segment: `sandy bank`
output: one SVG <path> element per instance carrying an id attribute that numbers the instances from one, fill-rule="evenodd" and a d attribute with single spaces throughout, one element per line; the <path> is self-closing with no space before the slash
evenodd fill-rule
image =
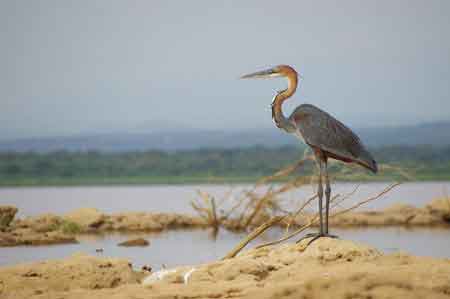
<path id="1" fill-rule="evenodd" d="M 360 227 L 373 226 L 377 227 L 384 226 L 400 226 L 421 227 L 444 226 L 450 226 L 450 198 L 439 198 L 431 201 L 423 207 L 415 207 L 411 205 L 397 203 L 383 210 L 377 211 L 353 211 L 330 218 L 330 225 L 334 227 Z M 304 225 L 313 215 L 309 214 L 305 214 L 296 218 L 294 222 L 298 225 Z"/>
<path id="2" fill-rule="evenodd" d="M 0 268 L 0 297 L 5 298 L 163 298 L 374 298 L 450 298 L 450 260 L 419 257 L 403 254 L 384 255 L 374 248 L 344 240 L 321 239 L 309 246 L 305 247 L 306 241 L 299 244 L 286 244 L 281 246 L 247 251 L 233 259 L 190 267 L 182 267 L 167 271 L 165 276 L 157 272 L 145 278 L 143 283 L 138 282 L 141 274 L 133 272 L 126 261 L 77 256 L 62 260 Z"/>
<path id="3" fill-rule="evenodd" d="M 105 214 L 93 208 L 82 208 L 61 216 L 52 214 L 48 214 L 11 221 L 8 226 L 3 226 L 0 230 L 0 246 L 31 245 L 38 245 L 76 242 L 76 235 L 82 233 L 102 233 L 115 231 L 124 232 L 158 232 L 172 229 L 197 228 L 205 228 L 209 226 L 208 221 L 200 217 L 186 214 L 168 213 L 133 212 L 110 214 Z M 393 226 L 426 227 L 443 226 L 450 227 L 450 198 L 442 198 L 433 200 L 424 207 L 418 207 L 402 204 L 396 204 L 386 209 L 379 211 L 353 211 L 330 218 L 330 226 L 335 227 L 344 227 Z M 287 217 L 286 221 L 277 225 L 285 226 L 288 221 L 292 227 L 306 225 L 314 215 L 306 213 L 302 213 L 294 218 Z M 221 226 L 231 230 L 242 229 L 242 219 L 235 219 L 231 218 L 221 222 Z M 255 216 L 248 227 L 256 227 L 268 220 L 271 215 L 263 214 Z"/>
<path id="4" fill-rule="evenodd" d="M 194 228 L 202 228 L 207 227 L 207 223 L 198 217 L 183 214 L 169 213 L 160 213 L 138 212 L 120 213 L 108 215 L 92 208 L 82 208 L 61 216 L 52 214 L 47 214 L 34 217 L 29 217 L 12 221 L 7 227 L 3 227 L 0 231 L 0 246 L 33 245 L 41 245 L 71 243 L 77 242 L 76 235 L 84 233 L 102 233 L 115 231 L 124 232 L 135 232 L 139 231 L 148 232 L 158 232 L 171 229 Z"/>
<path id="5" fill-rule="evenodd" d="M 0 268 L 0 298 L 27 298 L 41 295 L 45 296 L 50 293 L 67 292 L 76 289 L 92 290 L 106 288 L 113 288 L 123 284 L 128 284 L 137 283 L 142 276 L 141 274 L 133 271 L 129 262 L 125 260 L 93 257 L 81 254 L 78 254 L 63 260 L 54 260 L 25 264 L 9 267 Z"/>

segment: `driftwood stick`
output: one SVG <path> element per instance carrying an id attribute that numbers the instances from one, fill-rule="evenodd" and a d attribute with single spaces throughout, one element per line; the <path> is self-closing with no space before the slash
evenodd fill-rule
<path id="1" fill-rule="evenodd" d="M 273 225 L 283 220 L 286 216 L 278 216 L 272 218 L 268 221 L 264 223 L 254 230 L 244 239 L 232 250 L 223 258 L 221 259 L 223 260 L 235 257 L 245 246 Z"/>

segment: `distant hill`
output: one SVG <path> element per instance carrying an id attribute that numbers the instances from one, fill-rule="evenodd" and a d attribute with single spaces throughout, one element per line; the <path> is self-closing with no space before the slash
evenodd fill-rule
<path id="1" fill-rule="evenodd" d="M 356 131 L 367 144 L 369 146 L 401 145 L 422 145 L 424 144 L 438 146 L 436 147 L 450 145 L 450 122 L 433 122 L 435 123 L 430 123 L 411 126 L 405 126 L 373 128 L 368 128 L 357 130 Z"/>
<path id="2" fill-rule="evenodd" d="M 257 146 L 275 147 L 298 144 L 297 140 L 288 134 L 281 132 L 276 128 L 235 131 L 222 131 L 190 130 L 132 134 L 130 133 L 104 134 L 69 137 L 35 138 L 6 141 L 0 141 L 0 152 L 17 151 L 21 152 L 28 151 L 46 152 L 59 150 L 78 151 L 94 150 L 111 152 L 142 151 L 152 149 L 168 151 L 197 149 L 198 148 L 233 148 Z M 450 144 L 450 122 L 438 122 L 411 126 L 385 127 L 354 129 L 368 147 L 377 147 L 387 145 L 415 145 L 430 144 L 438 147 Z"/>

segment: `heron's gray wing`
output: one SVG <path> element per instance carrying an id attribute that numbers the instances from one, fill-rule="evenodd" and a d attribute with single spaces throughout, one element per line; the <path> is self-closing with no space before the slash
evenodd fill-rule
<path id="1" fill-rule="evenodd" d="M 290 121 L 294 122 L 299 132 L 307 144 L 311 146 L 316 147 L 329 153 L 336 158 L 343 160 L 355 161 L 363 165 L 376 172 L 376 163 L 370 154 L 365 148 L 358 136 L 342 123 L 326 112 L 312 105 L 304 104 L 298 107 L 290 116 Z"/>

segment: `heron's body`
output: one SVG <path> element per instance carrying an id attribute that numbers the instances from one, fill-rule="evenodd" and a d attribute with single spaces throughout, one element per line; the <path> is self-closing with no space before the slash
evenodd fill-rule
<path id="1" fill-rule="evenodd" d="M 328 176 L 327 165 L 328 158 L 332 158 L 338 160 L 349 163 L 356 163 L 376 173 L 378 169 L 376 162 L 364 146 L 358 136 L 342 123 L 326 112 L 310 104 L 303 104 L 297 107 L 287 119 L 282 112 L 282 104 L 295 93 L 297 86 L 297 74 L 295 70 L 289 66 L 285 65 L 281 65 L 271 69 L 243 76 L 242 78 L 261 78 L 282 76 L 288 78 L 288 89 L 278 92 L 274 99 L 272 105 L 272 117 L 277 127 L 302 139 L 314 152 L 318 166 L 319 172 L 318 192 L 320 221 L 320 231 L 311 242 L 319 237 L 328 236 L 328 223 L 329 205 L 331 190 L 330 184 Z M 323 189 L 322 184 L 322 177 L 325 176 L 325 182 L 326 186 L 325 191 L 326 198 L 325 217 L 325 225 L 323 225 L 322 206 Z"/>
<path id="2" fill-rule="evenodd" d="M 295 125 L 296 129 L 296 135 L 301 136 L 305 143 L 311 147 L 315 152 L 319 151 L 323 156 L 339 160 L 347 163 L 352 162 L 356 163 L 375 172 L 377 171 L 377 167 L 376 163 L 369 152 L 365 148 L 357 135 L 342 123 L 326 112 L 310 104 L 302 104 L 296 108 L 289 118 L 289 121 Z"/>

